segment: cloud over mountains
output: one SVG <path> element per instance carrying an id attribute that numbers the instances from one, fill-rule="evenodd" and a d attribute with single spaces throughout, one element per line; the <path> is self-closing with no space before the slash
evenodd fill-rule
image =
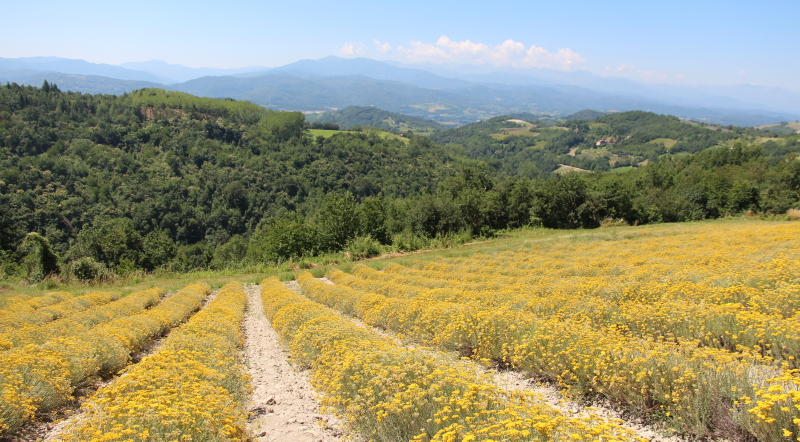
<path id="1" fill-rule="evenodd" d="M 522 43 L 509 39 L 498 45 L 493 47 L 486 44 L 469 40 L 455 41 L 446 36 L 441 36 L 434 44 L 420 41 L 412 41 L 407 45 L 394 48 L 388 43 L 373 40 L 376 48 L 382 55 L 391 57 L 398 61 L 408 63 L 433 63 L 437 64 L 448 63 L 487 65 L 501 67 L 524 68 L 543 68 L 561 70 L 572 70 L 581 69 L 585 62 L 584 58 L 569 48 L 560 48 L 555 52 L 551 52 L 544 48 L 533 45 L 527 47 Z M 360 56 L 366 52 L 366 45 L 356 42 L 347 42 L 339 49 L 338 56 Z"/>

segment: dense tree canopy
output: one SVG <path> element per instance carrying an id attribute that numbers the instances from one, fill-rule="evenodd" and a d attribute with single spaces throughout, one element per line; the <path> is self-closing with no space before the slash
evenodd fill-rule
<path id="1" fill-rule="evenodd" d="M 594 121 L 571 120 L 558 127 L 519 124 L 502 117 L 433 135 L 431 139 L 411 134 L 405 139 L 374 132 L 340 132 L 328 138 L 307 136 L 303 113 L 276 112 L 245 102 L 199 98 L 183 93 L 149 89 L 118 96 L 61 92 L 55 84 L 36 88 L 11 84 L 0 87 L 0 272 L 25 273 L 32 278 L 66 270 L 88 278 L 111 272 L 168 267 L 180 270 L 223 267 L 240 262 L 273 262 L 377 243 L 405 249 L 424 246 L 426 240 L 452 235 L 492 235 L 496 230 L 532 225 L 565 228 L 594 228 L 610 217 L 632 223 L 665 222 L 712 218 L 748 210 L 782 213 L 800 202 L 800 144 L 796 135 L 732 144 L 748 130 L 736 128 L 727 132 L 688 124 L 677 119 L 641 112 L 605 115 Z M 607 149 L 628 166 L 646 158 L 655 163 L 618 173 L 555 175 L 551 173 L 563 163 L 601 172 L 612 167 L 608 157 L 585 158 L 576 152 L 594 146 L 598 137 L 615 139 Z M 674 139 L 670 148 L 653 140 Z"/>

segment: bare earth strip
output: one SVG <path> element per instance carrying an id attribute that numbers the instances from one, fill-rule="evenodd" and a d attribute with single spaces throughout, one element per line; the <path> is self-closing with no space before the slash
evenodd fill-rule
<path id="1" fill-rule="evenodd" d="M 244 322 L 245 346 L 245 357 L 248 373 L 252 377 L 253 394 L 249 407 L 252 417 L 249 428 L 256 441 L 330 442 L 343 440 L 342 424 L 333 416 L 321 413 L 319 403 L 307 377 L 307 373 L 296 369 L 288 363 L 289 353 L 281 344 L 277 334 L 264 314 L 260 297 L 260 288 L 256 285 L 247 285 L 246 290 L 248 297 L 247 311 Z"/>

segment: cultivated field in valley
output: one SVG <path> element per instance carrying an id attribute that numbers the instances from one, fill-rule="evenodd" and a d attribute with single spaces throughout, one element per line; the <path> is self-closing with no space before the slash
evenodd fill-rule
<path id="1" fill-rule="evenodd" d="M 304 295 L 362 319 L 366 323 L 400 333 L 415 341 L 525 372 L 531 376 L 561 385 L 577 398 L 606 401 L 644 419 L 664 422 L 690 437 L 723 437 L 732 439 L 797 440 L 800 420 L 800 379 L 796 371 L 800 354 L 800 285 L 798 240 L 800 228 L 797 224 L 747 223 L 652 227 L 640 230 L 624 230 L 629 237 L 608 241 L 549 241 L 498 254 L 413 262 L 406 266 L 388 264 L 380 271 L 359 265 L 349 274 L 334 270 L 327 275 L 336 285 L 325 284 L 303 275 L 300 279 Z"/>
<path id="2" fill-rule="evenodd" d="M 293 400 L 305 400 L 303 422 L 325 424 L 324 411 L 339 415 L 353 441 L 636 441 L 644 434 L 581 403 L 616 409 L 629 419 L 671 429 L 689 440 L 800 441 L 800 273 L 800 223 L 719 222 L 610 229 L 538 236 L 500 250 L 490 247 L 439 258 L 424 254 L 331 269 L 323 281 L 302 270 L 288 286 L 274 276 L 248 288 L 234 281 L 214 292 L 208 284 L 192 284 L 172 294 L 157 288 L 135 292 L 99 291 L 77 296 L 62 292 L 6 298 L 0 310 L 0 438 L 10 435 L 51 411 L 74 403 L 74 392 L 91 384 L 100 387 L 86 396 L 80 410 L 47 437 L 47 441 L 221 441 L 278 440 L 290 434 L 299 441 L 341 440 L 340 434 L 324 428 L 310 429 L 291 417 Z M 242 351 L 245 339 L 251 347 L 257 337 L 247 331 L 258 323 L 272 327 L 289 350 L 294 372 L 306 373 L 318 396 L 316 400 L 287 382 L 286 365 L 264 372 L 263 348 Z M 503 389 L 487 367 L 512 371 L 560 389 L 571 402 L 569 409 L 552 405 L 534 391 Z M 253 394 L 264 382 L 297 398 Z"/>

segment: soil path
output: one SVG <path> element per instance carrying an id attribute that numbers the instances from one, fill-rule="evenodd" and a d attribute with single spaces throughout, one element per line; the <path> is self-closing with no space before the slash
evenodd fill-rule
<path id="1" fill-rule="evenodd" d="M 257 441 L 330 442 L 343 440 L 342 424 L 333 416 L 320 413 L 320 404 L 316 397 L 305 372 L 297 370 L 288 363 L 289 353 L 281 344 L 278 336 L 263 312 L 259 285 L 247 285 L 248 305 L 244 323 L 245 345 L 244 349 L 248 372 L 252 378 L 253 392 L 249 409 L 252 414 L 249 429 Z"/>

